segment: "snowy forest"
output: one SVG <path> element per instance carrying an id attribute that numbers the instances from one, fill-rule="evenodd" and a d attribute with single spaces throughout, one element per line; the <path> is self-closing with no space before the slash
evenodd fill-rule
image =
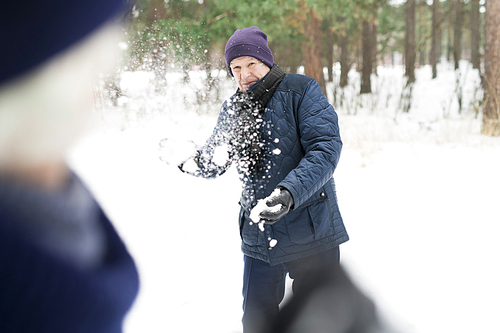
<path id="1" fill-rule="evenodd" d="M 270 45 L 278 65 L 290 73 L 296 73 L 301 67 L 304 74 L 317 80 L 325 93 L 331 94 L 332 101 L 337 108 L 345 102 L 344 90 L 353 83 L 348 76 L 351 69 L 359 73 L 359 94 L 377 94 L 378 87 L 372 81 L 373 76 L 378 77 L 378 66 L 404 65 L 404 87 L 401 98 L 402 112 L 410 111 L 412 87 L 415 81 L 415 69 L 428 65 L 432 68 L 432 79 L 439 75 L 438 65 L 442 60 L 453 64 L 454 71 L 458 71 L 462 59 L 478 70 L 481 78 L 475 108 L 484 112 L 482 134 L 500 136 L 496 96 L 498 89 L 498 34 L 495 29 L 498 25 L 499 10 L 495 0 L 486 5 L 484 0 L 413 1 L 395 2 L 382 0 L 340 1 L 275 0 L 262 2 L 230 1 L 142 0 L 134 6 L 125 38 L 127 51 L 122 67 L 116 72 L 144 70 L 155 73 L 155 91 L 165 90 L 167 71 L 174 69 L 183 73 L 185 83 L 188 79 L 188 73 L 194 68 L 205 73 L 205 91 L 197 91 L 199 103 L 212 102 L 214 95 L 220 103 L 219 79 L 213 76 L 212 71 L 224 69 L 223 52 L 225 42 L 236 29 L 247 26 L 257 25 L 268 34 Z M 463 106 L 463 90 L 457 81 L 456 95 L 461 113 Z M 116 83 L 107 81 L 105 85 L 115 99 L 119 94 Z"/>
<path id="2" fill-rule="evenodd" d="M 238 86 L 227 72 L 224 61 L 224 45 L 236 29 L 257 26 L 266 33 L 277 64 L 287 72 L 303 74 L 316 79 L 338 114 L 341 138 L 344 144 L 340 161 L 334 175 L 340 209 L 351 240 L 341 246 L 341 263 L 355 283 L 375 302 L 381 319 L 397 333 L 499 332 L 500 295 L 498 263 L 500 226 L 499 210 L 500 164 L 500 0 L 337 0 L 275 0 L 257 1 L 235 0 L 141 0 L 132 9 L 119 46 L 124 55 L 113 74 L 106 75 L 94 89 L 98 126 L 73 149 L 69 161 L 90 187 L 119 231 L 136 261 L 141 279 L 139 298 L 127 318 L 124 332 L 218 332 L 241 333 L 241 291 L 243 262 L 237 221 L 241 188 L 235 168 L 213 181 L 182 174 L 177 167 L 162 162 L 158 143 L 165 138 L 178 139 L 177 151 L 166 152 L 174 155 L 187 148 L 181 144 L 188 139 L 200 145 L 211 135 L 222 102 L 232 95 Z"/>

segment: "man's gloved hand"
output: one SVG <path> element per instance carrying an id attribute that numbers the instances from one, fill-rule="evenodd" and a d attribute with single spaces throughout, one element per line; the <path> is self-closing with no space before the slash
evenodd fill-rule
<path id="1" fill-rule="evenodd" d="M 283 187 L 279 187 L 279 194 L 269 196 L 266 202 L 267 208 L 260 212 L 259 217 L 264 220 L 265 224 L 273 224 L 287 214 L 292 207 L 294 203 L 293 198 L 291 194 L 287 189 Z"/>
<path id="2" fill-rule="evenodd" d="M 198 168 L 197 164 L 198 164 L 200 156 L 200 152 L 198 150 L 195 154 L 182 163 L 178 165 L 178 168 L 184 173 L 191 173 L 195 172 Z"/>

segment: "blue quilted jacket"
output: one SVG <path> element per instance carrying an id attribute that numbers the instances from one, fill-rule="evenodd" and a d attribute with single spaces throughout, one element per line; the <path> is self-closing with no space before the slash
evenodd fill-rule
<path id="1" fill-rule="evenodd" d="M 339 133 L 337 114 L 324 95 L 319 85 L 315 80 L 303 75 L 287 74 L 276 90 L 266 106 L 260 130 L 265 145 L 264 156 L 265 173 L 261 175 L 254 175 L 250 177 L 240 170 L 240 177 L 243 183 L 243 194 L 240 200 L 241 208 L 238 221 L 242 240 L 242 250 L 245 255 L 268 262 L 273 265 L 307 256 L 331 249 L 349 240 L 338 207 L 333 174 L 339 160 L 342 144 Z M 213 134 L 201 150 L 199 165 L 201 171 L 198 175 L 207 178 L 216 177 L 224 173 L 231 164 L 229 160 L 225 165 L 215 164 L 212 158 L 217 147 L 226 143 L 233 119 L 235 115 L 230 112 L 226 101 L 222 106 Z M 258 199 L 266 198 L 278 186 L 283 186 L 291 192 L 294 200 L 293 209 L 279 221 L 272 225 L 264 225 L 264 231 L 250 220 L 249 216 Z"/>

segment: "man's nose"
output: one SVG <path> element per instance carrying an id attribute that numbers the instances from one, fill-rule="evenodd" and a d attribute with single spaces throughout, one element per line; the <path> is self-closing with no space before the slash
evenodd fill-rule
<path id="1" fill-rule="evenodd" d="M 242 77 L 247 77 L 250 73 L 249 69 L 244 67 L 242 67 L 241 73 Z"/>

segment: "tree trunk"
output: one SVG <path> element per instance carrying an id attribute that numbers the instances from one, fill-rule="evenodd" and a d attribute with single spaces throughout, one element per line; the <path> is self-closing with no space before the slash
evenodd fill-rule
<path id="1" fill-rule="evenodd" d="M 443 32 L 444 24 L 442 15 L 440 10 L 439 9 L 441 8 L 438 8 L 438 22 L 437 39 L 436 37 L 437 43 L 437 61 L 439 64 L 442 55 L 443 37 Z"/>
<path id="2" fill-rule="evenodd" d="M 481 133 L 485 135 L 498 137 L 500 134 L 500 29 L 500 0 L 486 0 L 485 23 L 485 53 L 484 57 L 485 65 L 485 72 L 483 80 L 484 94 L 484 104 L 482 128 Z"/>
<path id="3" fill-rule="evenodd" d="M 371 83 L 370 79 L 372 71 L 372 43 L 371 24 L 367 20 L 363 20 L 362 27 L 362 65 L 361 88 L 360 94 L 371 93 Z"/>
<path id="4" fill-rule="evenodd" d="M 340 62 L 341 70 L 340 83 L 340 87 L 343 88 L 347 86 L 348 84 L 348 73 L 350 69 L 349 56 L 349 40 L 348 33 L 344 31 L 344 35 L 341 38 L 341 49 Z"/>
<path id="5" fill-rule="evenodd" d="M 479 10 L 480 6 L 479 4 L 479 0 L 471 0 L 471 14 L 470 18 L 471 32 L 471 61 L 474 69 L 480 69 L 480 54 L 479 50 L 480 44 L 480 17 Z"/>
<path id="6" fill-rule="evenodd" d="M 296 40 L 279 40 L 273 39 L 269 44 L 269 48 L 273 51 L 275 63 L 277 63 L 284 71 L 295 74 L 297 73 L 297 68 L 302 65 L 301 42 Z"/>
<path id="7" fill-rule="evenodd" d="M 405 48 L 405 74 L 408 79 L 408 83 L 411 83 L 415 82 L 415 58 L 416 54 L 415 29 L 415 0 L 407 0 L 405 5 L 406 23 Z"/>
<path id="8" fill-rule="evenodd" d="M 302 47 L 305 75 L 315 79 L 319 84 L 326 95 L 325 83 L 323 71 L 321 51 L 321 17 L 316 13 L 314 9 L 306 7 L 307 15 L 305 22 L 303 22 L 304 32 L 302 42 Z"/>
<path id="9" fill-rule="evenodd" d="M 325 49 L 326 61 L 326 66 L 328 70 L 328 76 L 327 81 L 332 83 L 333 79 L 333 63 L 334 63 L 333 59 L 334 55 L 333 56 L 334 37 L 333 33 L 330 27 L 331 27 L 331 22 L 329 22 L 329 23 L 326 30 L 325 36 L 326 38 L 325 43 L 326 51 Z"/>
<path id="10" fill-rule="evenodd" d="M 377 58 L 378 54 L 377 31 L 377 26 L 374 22 L 372 25 L 371 23 L 371 33 L 372 53 L 372 69 L 374 74 L 378 76 L 377 69 L 378 65 Z"/>
<path id="11" fill-rule="evenodd" d="M 446 58 L 449 63 L 451 60 L 453 48 L 453 36 L 452 32 L 453 26 L 453 15 L 448 14 L 447 25 L 447 53 Z M 447 0 L 448 2 L 448 6 L 452 6 L 453 0 Z"/>
<path id="12" fill-rule="evenodd" d="M 459 67 L 459 61 L 461 57 L 461 51 L 462 27 L 463 23 L 462 14 L 462 0 L 455 0 L 454 7 L 454 30 L 453 39 L 454 37 L 453 46 L 453 54 L 455 66 L 456 71 Z"/>
<path id="13" fill-rule="evenodd" d="M 439 29 L 438 25 L 439 5 L 439 0 L 433 0 L 432 9 L 432 25 L 431 46 L 430 61 L 432 68 L 432 77 L 433 79 L 437 77 L 437 73 L 438 51 L 438 37 Z"/>

